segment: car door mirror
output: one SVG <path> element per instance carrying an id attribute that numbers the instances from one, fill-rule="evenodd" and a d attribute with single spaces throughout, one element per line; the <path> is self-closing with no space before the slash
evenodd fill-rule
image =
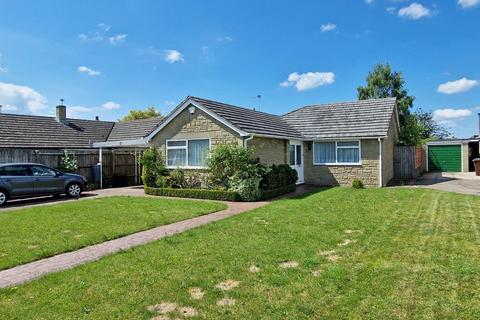
<path id="1" fill-rule="evenodd" d="M 63 172 L 59 171 L 56 171 L 55 173 L 55 177 L 59 177 L 59 176 L 63 175 Z"/>

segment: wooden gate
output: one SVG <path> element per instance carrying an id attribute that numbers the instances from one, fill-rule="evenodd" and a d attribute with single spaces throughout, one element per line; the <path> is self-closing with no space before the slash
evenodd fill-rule
<path id="1" fill-rule="evenodd" d="M 394 179 L 414 179 L 420 176 L 425 170 L 425 149 L 413 146 L 396 146 L 394 149 Z"/>

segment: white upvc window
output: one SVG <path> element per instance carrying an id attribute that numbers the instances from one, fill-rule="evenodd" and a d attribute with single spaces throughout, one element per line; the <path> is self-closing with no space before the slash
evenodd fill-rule
<path id="1" fill-rule="evenodd" d="M 182 140 L 166 140 L 166 164 L 167 168 L 205 168 L 207 165 L 207 160 L 210 149 L 210 139 L 186 139 Z"/>
<path id="2" fill-rule="evenodd" d="M 313 151 L 313 165 L 361 165 L 361 144 L 359 140 L 340 140 L 338 141 L 318 141 L 314 142 Z"/>

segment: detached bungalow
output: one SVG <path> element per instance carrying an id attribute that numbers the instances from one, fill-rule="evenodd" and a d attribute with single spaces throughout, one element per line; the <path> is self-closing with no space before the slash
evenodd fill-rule
<path id="1" fill-rule="evenodd" d="M 385 186 L 393 176 L 393 158 L 394 146 L 397 141 L 399 125 L 395 98 L 365 100 L 361 101 L 305 106 L 281 116 L 257 111 L 215 101 L 189 96 L 168 115 L 155 130 L 141 139 L 118 141 L 119 145 L 140 144 L 153 146 L 160 149 L 165 157 L 167 167 L 197 170 L 205 168 L 206 164 L 205 154 L 220 144 L 237 144 L 241 146 L 254 148 L 256 157 L 265 164 L 288 164 L 298 172 L 299 183 L 323 185 L 351 185 L 353 178 L 361 179 L 366 186 Z M 96 147 L 107 146 L 97 142 Z"/>

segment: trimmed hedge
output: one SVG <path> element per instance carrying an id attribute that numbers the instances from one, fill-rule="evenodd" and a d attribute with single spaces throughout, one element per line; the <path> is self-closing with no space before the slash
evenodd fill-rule
<path id="1" fill-rule="evenodd" d="M 262 191 L 261 196 L 261 200 L 264 200 L 276 197 L 287 193 L 294 192 L 296 189 L 296 184 L 291 184 L 282 187 L 270 190 Z"/>
<path id="2" fill-rule="evenodd" d="M 242 201 L 238 193 L 232 191 L 220 190 L 198 189 L 185 189 L 163 188 L 159 188 L 145 187 L 145 193 L 150 195 L 172 197 L 192 198 L 201 199 L 215 200 L 228 201 Z"/>

